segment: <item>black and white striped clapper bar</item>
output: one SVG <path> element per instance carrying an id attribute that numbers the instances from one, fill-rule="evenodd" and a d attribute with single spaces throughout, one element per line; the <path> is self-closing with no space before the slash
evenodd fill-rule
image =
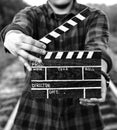
<path id="1" fill-rule="evenodd" d="M 67 98 L 71 97 L 76 98 L 101 98 L 101 76 L 97 73 L 94 72 L 96 71 L 100 71 L 101 69 L 101 52 L 99 51 L 79 51 L 71 52 L 73 51 L 68 52 L 64 52 L 60 51 L 62 52 L 47 52 L 47 53 L 43 58 L 43 62 L 44 66 L 41 66 L 37 63 L 32 62 L 31 85 L 32 95 L 38 98 Z"/>
<path id="2" fill-rule="evenodd" d="M 37 98 L 71 98 L 69 97 L 76 98 L 101 98 L 101 76 L 97 74 L 94 70 L 100 71 L 101 69 L 101 52 L 99 51 L 67 51 L 51 52 L 49 51 L 43 58 L 42 56 L 43 64 L 45 65 L 41 66 L 36 62 L 32 62 L 31 83 L 31 91 L 33 96 Z M 90 9 L 86 8 L 79 13 L 75 16 L 61 25 L 57 28 L 39 40 L 45 44 L 51 44 L 52 40 L 57 38 L 64 33 L 68 31 L 73 27 L 74 27 L 80 22 L 84 21 L 90 14 L 89 10 Z"/>
<path id="3" fill-rule="evenodd" d="M 80 22 L 84 21 L 90 14 L 90 12 L 88 8 L 88 7 L 84 9 L 79 13 L 64 23 L 58 27 L 54 30 L 49 33 L 45 36 L 40 39 L 39 41 L 44 42 L 42 43 L 49 44 L 50 43 L 55 39 L 59 37 L 64 33 L 65 33 L 74 27 Z"/>

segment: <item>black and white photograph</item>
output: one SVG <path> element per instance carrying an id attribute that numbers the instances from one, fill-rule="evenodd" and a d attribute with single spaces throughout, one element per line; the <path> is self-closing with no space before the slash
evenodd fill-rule
<path id="1" fill-rule="evenodd" d="M 71 0 L 0 0 L 0 130 L 117 130 L 117 1 L 115 0 Z"/>

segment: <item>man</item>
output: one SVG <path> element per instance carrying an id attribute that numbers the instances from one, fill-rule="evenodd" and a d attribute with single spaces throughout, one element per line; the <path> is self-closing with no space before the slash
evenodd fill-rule
<path id="1" fill-rule="evenodd" d="M 42 42 L 38 42 L 41 38 L 75 15 L 81 12 L 87 6 L 76 3 L 76 0 L 48 0 L 46 4 L 38 7 L 30 7 L 26 8 L 18 13 L 14 18 L 11 24 L 6 27 L 2 32 L 2 37 L 6 51 L 8 51 L 14 55 L 19 58 L 19 59 L 24 65 L 26 69 L 26 88 L 22 95 L 21 101 L 16 118 L 13 130 L 69 130 L 73 129 L 74 130 L 103 130 L 103 123 L 101 118 L 99 109 L 97 104 L 105 100 L 106 94 L 106 83 L 104 78 L 102 78 L 102 99 L 70 99 L 72 98 L 64 99 L 37 99 L 33 98 L 30 91 L 27 90 L 30 88 L 30 73 L 31 69 L 29 61 L 36 61 L 42 63 L 41 59 L 31 54 L 30 52 L 35 52 L 41 55 L 45 55 L 47 50 L 54 50 L 58 51 L 63 50 L 67 50 L 71 51 L 76 50 L 86 50 L 84 49 L 90 50 L 101 49 L 103 53 L 102 58 L 102 70 L 107 73 L 111 68 L 111 61 L 110 57 L 106 53 L 108 38 L 108 26 L 106 17 L 101 11 L 93 9 L 88 8 L 89 12 L 89 16 L 83 21 L 69 31 L 64 34 L 51 43 L 47 45 Z"/>

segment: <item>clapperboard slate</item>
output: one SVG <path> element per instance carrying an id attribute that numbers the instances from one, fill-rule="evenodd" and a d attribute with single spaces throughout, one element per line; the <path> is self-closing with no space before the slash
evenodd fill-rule
<path id="1" fill-rule="evenodd" d="M 34 97 L 41 98 L 93 98 L 101 98 L 101 76 L 91 70 L 101 71 L 101 52 L 99 51 L 58 51 L 60 52 L 48 51 L 46 55 L 42 57 L 43 65 L 44 66 L 40 66 L 37 62 L 32 62 L 31 83 L 31 91 Z M 88 8 L 86 8 L 69 20 L 39 40 L 40 41 L 46 44 L 51 44 L 52 40 L 57 38 L 64 33 L 65 33 L 71 29 L 79 23 L 86 19 L 89 15 L 89 11 Z"/>
<path id="2" fill-rule="evenodd" d="M 94 70 L 99 71 L 101 70 L 101 52 L 97 51 L 98 52 L 90 51 L 77 51 L 73 52 L 47 52 L 46 56 L 44 57 L 43 58 L 43 62 L 44 66 L 37 65 L 39 64 L 35 62 L 32 63 L 31 83 L 31 88 L 32 92 L 35 97 L 44 98 L 67 98 L 71 97 L 76 98 L 101 98 L 101 76 L 94 71 Z"/>

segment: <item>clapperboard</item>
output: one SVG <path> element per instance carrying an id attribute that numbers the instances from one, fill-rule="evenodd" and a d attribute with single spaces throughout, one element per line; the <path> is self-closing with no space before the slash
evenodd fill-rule
<path id="1" fill-rule="evenodd" d="M 46 55 L 41 57 L 44 65 L 40 65 L 36 62 L 32 62 L 31 83 L 31 91 L 33 96 L 37 98 L 101 98 L 101 75 L 95 73 L 95 69 L 97 71 L 101 71 L 101 52 L 99 51 L 58 51 L 60 52 L 52 51 L 48 51 Z M 86 19 L 89 15 L 89 10 L 90 9 L 86 8 L 78 14 L 48 34 L 39 40 L 42 42 L 46 44 L 51 44 L 52 40 L 59 37 L 59 36 L 68 31 L 73 27 L 77 25 L 79 21 L 82 21 Z"/>

